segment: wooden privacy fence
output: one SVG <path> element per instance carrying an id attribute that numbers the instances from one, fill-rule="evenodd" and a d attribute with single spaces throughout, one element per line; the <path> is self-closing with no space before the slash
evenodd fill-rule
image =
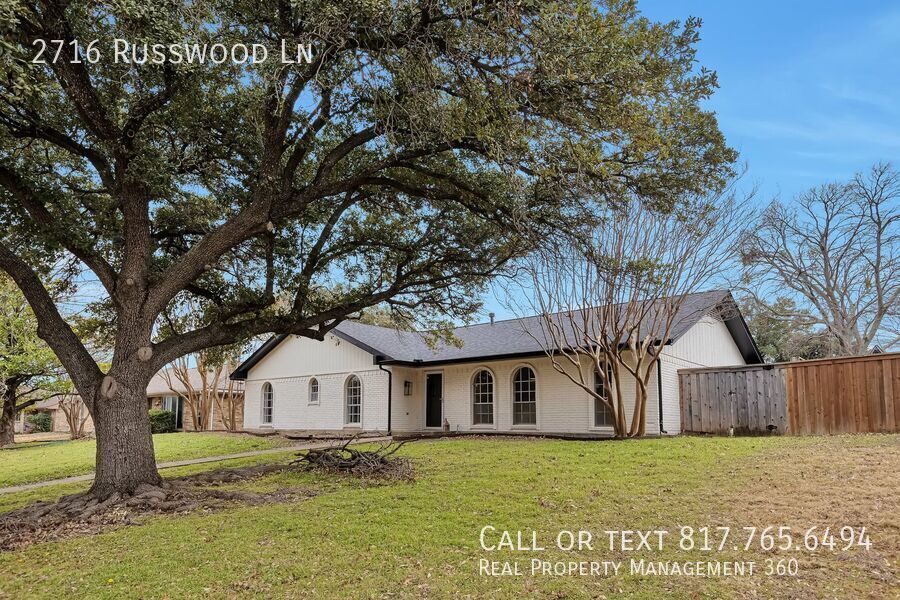
<path id="1" fill-rule="evenodd" d="M 900 432 L 900 353 L 893 353 L 762 365 L 679 370 L 682 430 L 689 433 L 727 434 L 732 427 L 735 433 L 820 434 L 882 432 Z"/>

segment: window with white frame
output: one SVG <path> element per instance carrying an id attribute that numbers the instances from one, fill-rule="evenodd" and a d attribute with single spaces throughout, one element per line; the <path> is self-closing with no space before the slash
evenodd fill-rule
<path id="1" fill-rule="evenodd" d="M 273 420 L 274 394 L 273 387 L 268 382 L 263 385 L 262 392 L 261 424 L 266 425 L 272 424 Z"/>
<path id="2" fill-rule="evenodd" d="M 361 382 L 357 376 L 353 375 L 346 380 L 345 389 L 345 425 L 361 425 L 361 415 L 362 395 Z"/>
<path id="3" fill-rule="evenodd" d="M 513 379 L 513 425 L 536 425 L 536 378 L 533 370 L 530 367 L 524 366 L 516 370 Z"/>
<path id="4" fill-rule="evenodd" d="M 602 427 L 613 426 L 613 415 L 611 410 L 607 404 L 595 396 L 594 401 L 594 427 Z M 608 388 L 599 372 L 595 372 L 594 377 L 595 377 L 594 388 L 597 396 L 609 399 L 611 388 Z M 612 383 L 613 377 L 611 367 L 607 363 L 607 380 Z"/>
<path id="5" fill-rule="evenodd" d="M 473 379 L 473 425 L 492 425 L 494 422 L 494 378 L 490 371 L 481 368 L 475 375 Z"/>
<path id="6" fill-rule="evenodd" d="M 309 383 L 309 398 L 308 402 L 311 404 L 319 404 L 319 383 L 316 378 L 312 378 Z"/>

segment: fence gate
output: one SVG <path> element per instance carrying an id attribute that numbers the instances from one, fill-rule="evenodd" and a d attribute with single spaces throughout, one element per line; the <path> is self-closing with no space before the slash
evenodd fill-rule
<path id="1" fill-rule="evenodd" d="M 720 434 L 727 434 L 732 427 L 737 434 L 761 433 L 785 433 L 788 425 L 784 372 L 780 368 L 748 367 L 740 369 L 716 370 L 679 370 L 682 417 L 682 430 L 686 432 Z"/>

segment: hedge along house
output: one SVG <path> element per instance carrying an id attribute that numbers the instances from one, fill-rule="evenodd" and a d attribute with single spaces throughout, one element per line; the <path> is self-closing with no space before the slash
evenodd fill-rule
<path id="1" fill-rule="evenodd" d="M 285 335 L 271 337 L 232 373 L 232 377 L 245 380 L 245 429 L 340 433 L 389 432 L 399 435 L 435 431 L 538 434 L 589 437 L 613 435 L 609 410 L 554 368 L 541 343 L 539 316 L 460 327 L 453 332 L 462 345 L 428 346 L 423 334 L 343 321 L 321 341 Z M 652 375 L 647 410 L 647 433 L 675 435 L 681 431 L 677 369 L 692 367 L 754 364 L 761 362 L 759 351 L 728 290 L 692 294 L 681 307 L 670 339 L 664 342 L 660 368 Z M 623 394 L 629 419 L 633 408 L 634 381 L 622 380 Z"/>

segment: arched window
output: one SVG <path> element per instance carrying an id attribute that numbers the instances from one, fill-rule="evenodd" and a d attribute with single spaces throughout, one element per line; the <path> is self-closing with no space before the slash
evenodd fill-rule
<path id="1" fill-rule="evenodd" d="M 494 422 L 493 418 L 494 412 L 494 382 L 493 375 L 487 369 L 481 369 L 475 375 L 473 379 L 473 425 L 492 425 Z"/>
<path id="2" fill-rule="evenodd" d="M 261 423 L 264 425 L 272 425 L 273 419 L 274 393 L 272 385 L 268 382 L 263 385 L 262 392 L 262 400 Z"/>
<path id="3" fill-rule="evenodd" d="M 315 378 L 311 378 L 309 384 L 309 397 L 308 402 L 311 404 L 319 404 L 319 381 Z"/>
<path id="4" fill-rule="evenodd" d="M 513 425 L 536 425 L 536 380 L 534 372 L 530 367 L 524 366 L 516 370 L 513 379 Z"/>
<path id="5" fill-rule="evenodd" d="M 345 386 L 345 404 L 346 408 L 345 413 L 345 424 L 350 425 L 361 425 L 361 419 L 362 391 L 360 379 L 356 375 L 351 375 L 347 380 Z"/>
<path id="6" fill-rule="evenodd" d="M 613 415 L 611 410 L 605 402 L 596 397 L 594 399 L 594 427 L 600 427 L 613 426 Z M 597 396 L 609 399 L 611 390 L 606 386 L 600 372 L 594 372 L 595 384 L 594 388 Z M 607 375 L 608 381 L 613 382 L 613 377 L 611 367 L 607 364 Z"/>

